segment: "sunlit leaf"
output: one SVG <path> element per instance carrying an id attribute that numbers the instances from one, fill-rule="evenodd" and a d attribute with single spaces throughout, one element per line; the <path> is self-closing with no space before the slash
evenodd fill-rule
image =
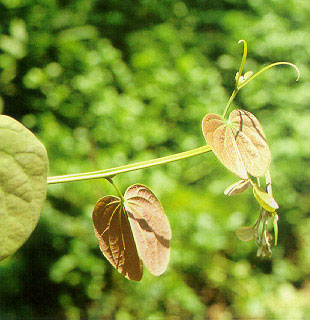
<path id="1" fill-rule="evenodd" d="M 246 81 L 251 78 L 251 77 L 253 74 L 253 72 L 251 71 L 249 71 L 245 73 L 244 76 L 240 76 L 238 83 L 238 86 L 240 86 Z"/>
<path id="2" fill-rule="evenodd" d="M 253 193 L 256 199 L 261 206 L 262 207 L 267 211 L 269 212 L 273 212 L 280 207 L 278 205 L 277 203 L 273 197 L 271 195 L 264 191 L 259 187 L 255 184 L 253 186 Z"/>
<path id="3" fill-rule="evenodd" d="M 242 193 L 246 190 L 248 189 L 249 185 L 249 180 L 241 180 L 226 188 L 224 192 L 225 195 L 230 196 L 237 195 Z"/>
<path id="4" fill-rule="evenodd" d="M 242 76 L 240 76 L 238 80 L 238 86 L 239 86 L 245 82 L 244 77 Z"/>
<path id="5" fill-rule="evenodd" d="M 111 264 L 115 268 L 128 279 L 137 281 L 141 280 L 143 270 L 141 260 L 139 259 L 135 243 L 128 219 L 124 208 L 119 197 L 107 196 L 98 201 L 95 206 L 92 217 L 95 234 L 99 241 L 100 249 Z"/>
<path id="6" fill-rule="evenodd" d="M 44 201 L 46 197 L 48 160 L 46 150 L 43 144 L 30 131 L 17 121 L 7 116 L 0 115 L 0 240 L 0 260 L 1 260 L 11 255 L 23 245 L 33 231 L 37 224 Z"/>
<path id="7" fill-rule="evenodd" d="M 244 74 L 244 79 L 245 81 L 251 78 L 253 74 L 253 72 L 251 71 L 249 71 Z"/>
<path id="8" fill-rule="evenodd" d="M 236 232 L 236 236 L 242 241 L 250 241 L 254 239 L 255 233 L 255 228 L 251 226 L 243 226 L 245 227 L 240 227 Z"/>
<path id="9" fill-rule="evenodd" d="M 145 186 L 140 184 L 136 184 L 129 187 L 126 191 L 124 196 L 125 200 L 125 206 L 129 219 L 137 246 L 139 255 L 147 268 L 154 275 L 161 275 L 166 269 L 169 261 L 170 251 L 170 247 L 171 231 L 168 219 L 160 203 L 154 194 Z"/>
<path id="10" fill-rule="evenodd" d="M 202 124 L 203 133 L 206 140 L 219 160 L 230 170 L 239 177 L 244 180 L 248 178 L 248 173 L 253 176 L 258 177 L 263 176 L 268 170 L 271 158 L 269 148 L 262 128 L 259 122 L 254 115 L 247 111 L 241 110 L 234 110 L 230 115 L 228 121 L 217 114 L 209 114 L 204 117 Z"/>

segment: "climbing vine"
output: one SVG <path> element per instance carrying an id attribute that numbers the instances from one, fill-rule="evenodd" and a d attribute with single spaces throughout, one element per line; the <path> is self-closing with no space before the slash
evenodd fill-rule
<path id="1" fill-rule="evenodd" d="M 168 219 L 161 204 L 150 188 L 139 183 L 129 186 L 123 195 L 113 179 L 117 175 L 131 171 L 138 170 L 188 158 L 212 151 L 223 165 L 240 179 L 223 192 L 228 196 L 234 196 L 251 189 L 259 208 L 258 218 L 254 226 L 245 226 L 236 230 L 236 236 L 243 241 L 254 240 L 258 248 L 257 256 L 271 256 L 272 240 L 276 246 L 278 235 L 278 202 L 273 198 L 271 176 L 269 170 L 271 159 L 270 149 L 264 131 L 257 118 L 250 111 L 236 108 L 228 115 L 229 110 L 239 91 L 262 73 L 273 67 L 280 65 L 289 65 L 296 69 L 299 80 L 300 71 L 294 64 L 287 62 L 278 62 L 271 64 L 254 74 L 251 70 L 243 73 L 247 56 L 247 43 L 242 40 L 244 50 L 240 67 L 235 77 L 235 88 L 224 109 L 222 115 L 208 114 L 202 119 L 202 132 L 207 144 L 199 148 L 160 158 L 99 171 L 51 177 L 47 177 L 48 165 L 48 157 L 44 145 L 27 129 L 20 123 L 12 118 L 4 115 L 0 115 L 0 232 L 1 236 L 0 251 L 0 260 L 7 258 L 19 249 L 35 229 L 46 197 L 47 186 L 52 184 L 103 178 L 113 185 L 117 195 L 108 195 L 98 200 L 93 210 L 92 217 L 95 235 L 98 239 L 100 249 L 111 265 L 128 279 L 138 281 L 142 279 L 143 263 L 152 274 L 157 276 L 165 272 L 169 261 L 170 250 L 171 230 Z M 273 227 L 273 235 L 269 232 Z"/>

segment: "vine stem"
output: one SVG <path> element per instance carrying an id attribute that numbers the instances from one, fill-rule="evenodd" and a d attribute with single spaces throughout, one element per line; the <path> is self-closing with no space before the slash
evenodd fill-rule
<path id="1" fill-rule="evenodd" d="M 238 73 L 238 76 L 236 80 L 236 84 L 238 84 L 239 79 L 242 75 L 242 74 L 245 64 L 247 57 L 247 42 L 244 40 L 240 40 L 239 39 L 238 44 L 243 43 L 243 54 L 242 59 Z"/>
<path id="2" fill-rule="evenodd" d="M 236 80 L 237 85 L 232 94 L 226 106 L 222 116 L 224 118 L 228 111 L 233 101 L 240 90 L 251 81 L 269 69 L 276 66 L 281 65 L 288 65 L 292 67 L 296 70 L 298 75 L 296 81 L 298 81 L 300 77 L 300 72 L 298 68 L 294 64 L 287 62 L 277 62 L 269 65 L 259 71 L 239 86 L 238 85 L 238 81 L 241 75 L 238 72 L 238 76 Z M 239 72 L 243 70 L 244 65 L 246 56 L 246 45 L 245 48 L 243 59 L 240 67 Z"/>
<path id="3" fill-rule="evenodd" d="M 207 145 L 198 148 L 183 152 L 163 157 L 141 162 L 122 166 L 117 167 L 103 170 L 83 173 L 74 174 L 57 176 L 47 177 L 47 183 L 50 184 L 62 183 L 69 182 L 86 180 L 104 178 L 106 179 L 111 178 L 118 174 L 143 169 L 160 165 L 184 159 L 203 154 L 211 151 L 211 148 Z"/>
<path id="4" fill-rule="evenodd" d="M 238 44 L 243 43 L 243 54 L 241 63 L 238 71 L 236 75 L 235 84 L 235 88 L 226 105 L 222 116 L 224 118 L 227 113 L 230 106 L 239 91 L 239 89 L 237 86 L 240 77 L 241 77 L 245 64 L 247 56 L 247 42 L 243 40 L 239 40 Z"/>
<path id="5" fill-rule="evenodd" d="M 118 194 L 124 204 L 125 200 L 124 197 L 119 189 L 112 179 L 113 178 L 109 177 L 105 179 L 114 187 L 114 188 Z"/>
<path id="6" fill-rule="evenodd" d="M 267 66 L 261 70 L 259 71 L 250 78 L 247 80 L 242 84 L 238 87 L 238 91 L 239 90 L 249 83 L 249 82 L 253 80 L 264 72 L 273 67 L 280 65 L 288 65 L 292 67 L 296 70 L 298 75 L 296 81 L 298 81 L 300 77 L 300 71 L 297 66 L 289 62 L 281 61 L 283 62 L 279 62 L 273 63 Z"/>
<path id="7" fill-rule="evenodd" d="M 239 91 L 238 89 L 235 89 L 230 97 L 228 102 L 223 113 L 222 118 L 224 118 L 227 113 L 229 108 L 236 96 Z"/>

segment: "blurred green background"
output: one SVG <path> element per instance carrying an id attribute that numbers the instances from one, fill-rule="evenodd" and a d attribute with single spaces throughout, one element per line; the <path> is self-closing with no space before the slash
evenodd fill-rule
<path id="1" fill-rule="evenodd" d="M 103 169 L 185 151 L 205 144 L 201 131 L 201 120 L 206 113 L 221 113 L 234 86 L 234 77 L 241 59 L 242 47 L 237 41 L 244 38 L 248 43 L 249 53 L 245 71 L 257 71 L 269 63 L 283 60 L 293 62 L 301 69 L 302 77 L 297 84 L 295 71 L 287 66 L 272 69 L 242 90 L 236 100 L 236 106 L 252 111 L 260 120 L 269 142 L 273 159 L 271 167 L 275 197 L 280 204 L 279 241 L 271 259 L 256 258 L 256 244 L 240 242 L 235 235 L 236 228 L 255 222 L 260 210 L 250 193 L 231 198 L 223 196 L 223 190 L 237 179 L 218 162 L 212 153 L 174 163 L 118 176 L 115 180 L 123 191 L 132 183 L 142 183 L 150 187 L 162 202 L 172 227 L 171 258 L 167 273 L 155 278 L 145 269 L 142 281 L 138 284 L 124 279 L 102 256 L 92 229 L 91 214 L 97 199 L 114 191 L 105 179 L 48 186 L 48 197 L 37 228 L 25 245 L 12 257 L 0 263 L 0 319 L 217 319 L 246 318 L 310 319 L 310 172 L 308 168 L 310 156 L 310 115 L 308 109 L 310 98 L 310 0 L 194 0 L 190 1 L 166 0 L 0 0 L 0 111 L 20 121 L 35 133 L 46 146 L 50 161 L 49 176 Z"/>

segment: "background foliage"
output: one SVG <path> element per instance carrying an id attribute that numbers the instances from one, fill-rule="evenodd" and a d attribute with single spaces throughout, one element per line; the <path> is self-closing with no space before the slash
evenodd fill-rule
<path id="1" fill-rule="evenodd" d="M 210 153 L 189 160 L 119 176 L 116 181 L 124 191 L 132 183 L 139 182 L 150 186 L 161 201 L 170 220 L 173 233 L 170 265 L 166 273 L 159 278 L 151 276 L 146 270 L 141 283 L 130 282 L 114 271 L 101 254 L 92 228 L 91 217 L 92 208 L 99 197 L 113 193 L 112 188 L 103 180 L 48 186 L 48 198 L 38 226 L 28 241 L 14 256 L 0 263 L 0 319 L 54 318 L 59 319 L 183 319 L 276 318 L 301 319 L 310 317 L 309 297 L 310 293 L 310 171 L 308 167 L 310 155 L 309 75 L 310 46 L 310 2 L 302 0 L 222 0 L 216 1 L 102 0 L 1 0 L 0 51 L 0 105 L 3 113 L 14 117 L 33 131 L 46 146 L 50 161 L 49 176 L 102 169 L 183 151 L 205 144 L 201 131 L 201 120 L 207 112 L 221 113 L 233 87 L 233 80 L 243 51 L 236 41 L 243 38 L 248 42 L 249 56 L 245 70 L 256 71 L 267 63 L 284 60 L 295 63 L 302 71 L 300 83 L 295 83 L 295 73 L 288 67 L 271 70 L 242 90 L 236 101 L 237 106 L 250 110 L 260 119 L 271 147 L 274 194 L 280 205 L 279 242 L 270 260 L 257 259 L 255 243 L 242 243 L 233 234 L 240 225 L 254 223 L 259 209 L 249 193 L 231 199 L 223 195 L 224 188 L 236 180 Z"/>

